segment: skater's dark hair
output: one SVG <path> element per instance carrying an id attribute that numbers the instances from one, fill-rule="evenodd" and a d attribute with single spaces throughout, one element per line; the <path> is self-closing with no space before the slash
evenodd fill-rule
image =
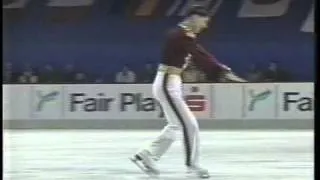
<path id="1" fill-rule="evenodd" d="M 205 16 L 209 16 L 209 12 L 206 7 L 198 5 L 193 5 L 195 6 L 192 6 L 189 10 L 187 14 L 187 17 L 194 15 Z"/>

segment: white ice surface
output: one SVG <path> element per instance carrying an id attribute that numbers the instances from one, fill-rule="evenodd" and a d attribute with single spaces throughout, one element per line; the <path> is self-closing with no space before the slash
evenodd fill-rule
<path id="1" fill-rule="evenodd" d="M 5 130 L 4 135 L 4 180 L 139 180 L 154 179 L 145 175 L 127 159 L 140 147 L 157 135 L 159 131 L 82 131 L 76 130 L 60 131 L 56 130 L 30 131 L 21 131 Z M 313 180 L 314 164 L 313 131 L 206 131 L 201 133 L 201 164 L 210 170 L 213 180 Z M 185 172 L 183 146 L 179 138 L 159 163 L 162 173 L 158 180 L 190 180 L 195 178 L 187 176 Z"/>

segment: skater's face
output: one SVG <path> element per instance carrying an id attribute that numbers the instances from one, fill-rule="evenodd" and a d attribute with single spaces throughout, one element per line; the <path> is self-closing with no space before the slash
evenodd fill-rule
<path id="1" fill-rule="evenodd" d="M 195 33 L 199 33 L 203 30 L 208 27 L 209 19 L 209 17 L 207 16 L 194 15 L 192 18 L 192 19 L 194 26 L 193 28 Z"/>

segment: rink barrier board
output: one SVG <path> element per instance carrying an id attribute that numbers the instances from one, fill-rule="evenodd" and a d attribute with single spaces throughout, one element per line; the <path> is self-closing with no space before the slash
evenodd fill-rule
<path id="1" fill-rule="evenodd" d="M 152 96 L 152 89 L 150 84 L 138 84 L 92 85 L 3 85 L 3 94 L 3 118 L 10 123 L 15 124 L 31 124 L 55 122 L 61 124 L 67 121 L 83 120 L 79 124 L 86 122 L 96 122 L 100 120 L 102 124 L 113 120 L 120 123 L 128 124 L 125 120 L 135 123 L 146 120 L 147 124 L 163 119 L 163 114 L 158 103 Z M 240 84 L 188 84 L 184 85 L 184 96 L 188 105 L 198 119 L 206 123 L 206 121 L 215 123 L 224 121 L 235 122 L 264 121 L 271 122 L 271 120 L 290 120 L 291 124 L 295 120 L 301 121 L 312 120 L 314 115 L 314 83 L 259 83 L 257 84 L 245 83 Z M 114 123 L 110 123 L 115 127 Z"/>
<path id="2" fill-rule="evenodd" d="M 4 120 L 4 128 L 7 129 L 26 130 L 35 129 L 81 129 L 86 130 L 90 129 L 94 130 L 98 129 L 113 130 L 121 129 L 128 130 L 159 130 L 165 126 L 165 121 L 152 119 L 148 120 L 138 120 L 134 121 L 130 120 L 104 120 L 106 121 L 98 120 L 79 120 L 78 121 L 72 120 L 9 120 Z M 201 130 L 267 130 L 307 130 L 314 129 L 314 120 L 272 120 L 268 119 L 259 121 L 250 119 L 251 120 L 214 120 L 216 121 L 199 120 L 199 126 Z"/>

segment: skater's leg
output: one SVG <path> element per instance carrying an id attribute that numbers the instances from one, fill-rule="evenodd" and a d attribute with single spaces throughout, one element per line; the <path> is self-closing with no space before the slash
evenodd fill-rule
<path id="1" fill-rule="evenodd" d="M 160 134 L 155 140 L 150 143 L 146 149 L 152 154 L 154 160 L 158 161 L 167 151 L 175 140 L 176 140 L 176 131 L 180 128 L 176 125 L 172 124 L 168 124 L 168 125 L 164 127 Z"/>
<path id="2" fill-rule="evenodd" d="M 157 99 L 164 114 L 166 120 L 168 124 L 163 129 L 159 135 L 155 139 L 155 140 L 150 143 L 144 148 L 141 150 L 146 150 L 150 152 L 155 160 L 159 160 L 167 151 L 175 140 L 176 138 L 176 132 L 179 130 L 181 125 L 175 112 L 170 105 L 170 104 L 167 99 L 165 93 L 167 87 L 164 87 L 164 83 L 166 75 L 160 72 L 157 75 L 152 88 L 155 99 Z M 171 87 L 169 87 L 171 94 L 175 96 L 182 96 L 180 82 L 176 82 L 174 78 L 171 82 Z"/>
<path id="3" fill-rule="evenodd" d="M 176 138 L 176 132 L 178 128 L 179 127 L 173 124 L 168 124 L 168 125 L 164 127 L 159 136 L 153 141 L 143 148 L 140 149 L 131 159 L 132 161 L 138 165 L 141 169 L 147 173 L 154 174 L 159 174 L 159 171 L 154 161 L 158 161 L 167 151 Z M 139 161 L 141 161 L 143 166 L 139 165 Z"/>
<path id="4" fill-rule="evenodd" d="M 139 151 L 149 151 L 152 156 L 154 160 L 158 161 L 165 154 L 172 144 L 176 139 L 176 134 L 179 129 L 180 131 L 180 123 L 178 122 L 174 112 L 170 108 L 165 101 L 160 101 L 161 106 L 168 124 L 164 127 L 158 136 L 154 140 L 149 143 L 143 148 Z"/>
<path id="5" fill-rule="evenodd" d="M 177 100 L 173 100 L 178 103 L 176 103 L 176 107 L 177 111 L 181 113 L 181 117 L 187 129 L 186 132 L 187 137 L 188 135 L 189 147 L 190 145 L 189 150 L 186 157 L 186 165 L 190 173 L 195 173 L 198 177 L 203 178 L 210 178 L 208 170 L 205 169 L 200 167 L 199 162 L 199 152 L 200 144 L 199 131 L 199 127 L 198 122 L 193 114 L 184 101 L 180 101 L 176 99 Z M 173 99 L 175 98 L 174 96 Z"/>
<path id="6" fill-rule="evenodd" d="M 193 114 L 187 105 L 180 91 L 176 91 L 177 88 L 171 85 L 169 80 L 171 76 L 166 76 L 164 79 L 164 90 L 165 100 L 168 104 L 169 109 L 172 109 L 176 116 L 177 121 L 179 121 L 182 127 L 183 132 L 185 149 L 186 155 L 186 166 L 191 170 L 196 173 L 198 177 L 205 178 L 209 177 L 209 173 L 206 169 L 200 168 L 199 163 L 199 127 L 198 122 Z M 180 81 L 177 78 L 176 81 Z"/>
<path id="7" fill-rule="evenodd" d="M 134 157 L 132 161 L 137 162 L 140 158 L 144 165 L 147 169 L 151 169 L 153 171 L 158 171 L 155 164 L 154 160 L 159 160 L 167 151 L 176 138 L 176 132 L 179 128 L 180 124 L 175 113 L 171 107 L 166 100 L 164 95 L 163 88 L 162 83 L 163 85 L 164 75 L 161 73 L 159 73 L 156 78 L 155 82 L 153 85 L 153 93 L 155 97 L 159 102 L 164 113 L 166 119 L 168 123 L 163 129 L 160 134 L 156 139 L 139 150 Z M 175 87 L 174 92 L 179 95 L 181 94 L 181 89 Z"/>
<path id="8" fill-rule="evenodd" d="M 175 113 L 178 118 L 183 130 L 184 141 L 186 156 L 186 160 L 185 162 L 186 166 L 192 166 L 197 164 L 199 160 L 199 129 L 198 122 L 193 114 L 188 107 L 184 100 L 181 96 L 173 96 L 169 91 L 168 95 L 170 96 L 169 99 L 171 103 L 170 104 Z"/>

